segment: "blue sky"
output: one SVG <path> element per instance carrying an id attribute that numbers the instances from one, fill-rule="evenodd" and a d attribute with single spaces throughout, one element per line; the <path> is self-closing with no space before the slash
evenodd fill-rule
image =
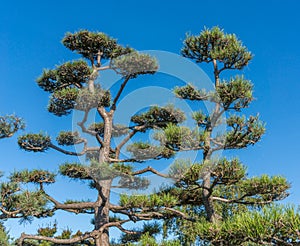
<path id="1" fill-rule="evenodd" d="M 85 29 L 104 32 L 118 39 L 120 43 L 131 46 L 138 50 L 161 50 L 179 54 L 186 32 L 198 33 L 205 27 L 219 26 L 229 33 L 235 33 L 255 56 L 249 66 L 244 70 L 245 76 L 253 82 L 255 100 L 246 112 L 254 114 L 258 112 L 266 123 L 267 131 L 261 141 L 253 147 L 229 154 L 237 155 L 248 167 L 249 175 L 259 175 L 265 173 L 272 175 L 282 174 L 292 183 L 291 194 L 285 201 L 300 205 L 300 190 L 299 167 L 300 153 L 298 124 L 300 120 L 299 97 L 300 86 L 298 73 L 300 69 L 300 28 L 299 1 L 295 0 L 277 1 L 260 1 L 256 0 L 238 1 L 190 1 L 160 1 L 156 0 L 146 1 L 77 1 L 17 1 L 3 2 L 0 11 L 0 69 L 1 79 L 0 114 L 16 113 L 25 119 L 27 125 L 26 132 L 38 132 L 42 130 L 55 135 L 60 128 L 67 129 L 71 127 L 70 118 L 58 118 L 45 111 L 49 95 L 36 86 L 35 80 L 41 73 L 43 68 L 53 68 L 53 66 L 78 57 L 66 49 L 60 42 L 65 33 Z M 0 141 L 0 168 L 7 173 L 12 170 L 35 167 L 55 169 L 60 162 L 73 159 L 51 151 L 39 154 L 30 153 L 20 150 L 16 143 L 16 137 Z M 15 235 L 24 228 L 9 222 L 7 224 Z M 83 223 L 86 217 L 63 217 L 74 223 Z M 67 190 L 56 188 L 59 198 L 63 199 Z M 67 194 L 77 196 L 79 188 L 69 189 Z M 69 187 L 79 187 L 78 184 L 68 183 Z M 35 227 L 45 222 L 33 222 Z M 85 194 L 84 188 L 80 188 L 81 193 Z M 59 181 L 61 185 L 67 179 Z M 62 221 L 62 227 L 68 225 Z"/>

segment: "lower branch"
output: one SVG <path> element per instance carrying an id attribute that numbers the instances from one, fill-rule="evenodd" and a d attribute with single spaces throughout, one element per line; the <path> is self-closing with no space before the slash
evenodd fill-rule
<path id="1" fill-rule="evenodd" d="M 68 239 L 61 239 L 43 236 L 34 235 L 30 235 L 22 233 L 20 238 L 18 240 L 18 246 L 22 246 L 24 241 L 24 240 L 28 239 L 37 240 L 42 240 L 50 242 L 57 244 L 63 244 L 68 245 L 86 240 L 87 239 L 92 238 L 94 239 L 98 237 L 100 233 L 97 231 L 91 231 L 93 232 L 88 232 L 80 236 Z"/>

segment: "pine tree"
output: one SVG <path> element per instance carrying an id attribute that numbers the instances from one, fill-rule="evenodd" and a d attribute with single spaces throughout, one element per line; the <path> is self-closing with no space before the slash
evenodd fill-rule
<path id="1" fill-rule="evenodd" d="M 42 169 L 17 171 L 12 173 L 9 177 L 10 181 L 3 190 L 7 190 L 5 200 L 2 204 L 2 211 L 3 217 L 27 219 L 52 217 L 57 210 L 63 210 L 70 213 L 79 214 L 91 214 L 93 218 L 94 229 L 92 231 L 63 238 L 52 234 L 44 234 L 30 235 L 23 233 L 18 241 L 19 245 L 29 245 L 34 241 L 51 243 L 55 245 L 92 244 L 97 246 L 109 245 L 109 229 L 114 226 L 125 233 L 140 238 L 143 232 L 155 230 L 156 225 L 145 224 L 145 228 L 140 231 L 126 229 L 124 224 L 128 222 L 148 221 L 156 219 L 160 220 L 174 216 L 186 217 L 185 214 L 174 208 L 177 203 L 176 198 L 167 194 L 133 195 L 121 194 L 119 204 L 113 204 L 110 198 L 111 189 L 115 186 L 133 190 L 144 189 L 149 186 L 149 180 L 141 175 L 149 172 L 164 178 L 169 178 L 167 174 L 161 173 L 150 166 L 139 170 L 135 164 L 148 161 L 174 157 L 175 151 L 164 145 L 155 145 L 145 142 L 138 142 L 128 145 L 135 135 L 144 133 L 154 129 L 164 129 L 170 124 L 179 125 L 184 119 L 184 113 L 170 105 L 162 107 L 153 106 L 142 112 L 131 116 L 129 126 L 123 126 L 114 121 L 114 116 L 124 89 L 128 83 L 134 83 L 134 79 L 142 75 L 150 75 L 155 73 L 158 67 L 157 61 L 149 55 L 140 53 L 131 48 L 122 46 L 114 39 L 103 33 L 83 30 L 75 33 L 67 33 L 62 41 L 63 45 L 81 56 L 81 60 L 64 63 L 52 69 L 44 70 L 41 76 L 37 79 L 37 83 L 42 89 L 50 94 L 48 108 L 49 112 L 59 117 L 68 115 L 74 110 L 82 112 L 82 119 L 77 123 L 79 130 L 74 132 L 70 131 L 61 131 L 55 140 L 48 135 L 41 132 L 22 135 L 18 139 L 19 146 L 26 151 L 37 152 L 45 152 L 50 148 L 66 155 L 75 156 L 85 156 L 86 163 L 65 163 L 59 166 L 59 173 L 74 180 L 85 181 L 88 186 L 97 191 L 97 197 L 90 201 L 74 200 L 59 201 L 47 193 L 46 185 L 56 182 L 56 174 Z M 110 69 L 121 76 L 120 86 L 116 91 L 104 89 L 100 83 L 96 83 L 100 73 Z M 92 110 L 96 111 L 100 120 L 87 126 L 88 118 Z M 25 190 L 21 185 L 27 183 L 35 184 L 37 188 L 33 190 Z M 121 150 L 125 148 L 133 155 L 129 158 L 123 158 Z M 67 147 L 77 145 L 82 147 L 82 151 L 70 151 Z M 124 138 L 116 146 L 111 142 L 114 137 Z M 90 138 L 95 139 L 97 146 L 90 146 Z"/>
<path id="2" fill-rule="evenodd" d="M 202 140 L 188 150 L 202 150 L 202 159 L 192 163 L 178 159 L 174 166 L 173 176 L 179 175 L 179 180 L 174 187 L 170 187 L 166 192 L 179 198 L 182 211 L 195 218 L 196 222 L 185 221 L 179 218 L 173 218 L 165 222 L 165 226 L 176 235 L 185 246 L 196 242 L 200 245 L 293 245 L 299 242 L 299 231 L 300 227 L 299 214 L 293 207 L 283 207 L 272 203 L 288 196 L 288 189 L 290 185 L 284 177 L 263 175 L 259 177 L 248 177 L 246 168 L 238 158 L 229 159 L 225 157 L 220 158 L 215 154 L 222 149 L 226 155 L 226 150 L 234 150 L 246 148 L 258 142 L 265 131 L 264 123 L 260 121 L 258 115 L 246 117 L 240 112 L 253 101 L 253 84 L 239 72 L 235 77 L 225 78 L 226 71 L 240 71 L 249 64 L 253 56 L 235 35 L 225 33 L 218 27 L 203 30 L 199 35 L 187 35 L 181 52 L 184 57 L 191 59 L 197 63 L 204 63 L 211 64 L 215 87 L 215 91 L 207 92 L 190 84 L 183 87 L 177 87 L 174 91 L 177 97 L 196 103 L 208 101 L 214 104 L 214 111 L 210 114 L 206 114 L 204 109 L 200 107 L 192 116 L 198 126 L 197 131 L 202 133 Z M 172 141 L 174 132 L 185 132 L 180 126 L 170 125 L 164 129 L 164 137 Z M 226 131 L 220 131 L 222 125 L 225 125 Z M 180 149 L 180 142 L 175 144 L 176 148 Z M 174 142 L 170 143 L 174 146 Z"/>

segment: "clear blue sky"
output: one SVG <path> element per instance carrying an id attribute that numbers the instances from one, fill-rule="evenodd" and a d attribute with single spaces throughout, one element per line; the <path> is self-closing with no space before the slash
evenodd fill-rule
<path id="1" fill-rule="evenodd" d="M 16 113 L 26 120 L 28 132 L 46 131 L 50 134 L 55 134 L 61 128 L 66 129 L 70 127 L 69 118 L 58 118 L 46 112 L 48 95 L 36 86 L 35 79 L 41 74 L 42 68 L 51 68 L 55 65 L 76 57 L 59 43 L 65 32 L 85 29 L 104 32 L 118 39 L 120 43 L 129 45 L 138 50 L 163 50 L 179 54 L 185 32 L 198 33 L 205 27 L 219 26 L 229 33 L 235 33 L 254 54 L 254 59 L 245 70 L 246 77 L 254 83 L 256 100 L 247 112 L 260 113 L 261 117 L 267 124 L 267 131 L 260 143 L 245 150 L 233 152 L 249 167 L 249 175 L 258 175 L 265 173 L 272 175 L 283 174 L 291 183 L 291 196 L 285 201 L 300 204 L 300 187 L 299 170 L 300 150 L 299 139 L 300 103 L 299 90 L 300 50 L 299 46 L 300 34 L 300 2 L 296 0 L 277 1 L 279 0 L 267 1 L 250 0 L 244 1 L 195 1 L 160 1 L 156 0 L 146 1 L 103 1 L 99 0 L 81 1 L 76 0 L 70 1 L 3 1 L 0 11 L 0 81 L 1 85 L 0 114 Z M 35 167 L 57 169 L 57 165 L 66 159 L 63 155 L 52 151 L 40 154 L 28 153 L 18 149 L 15 137 L 0 141 L 0 168 L 8 174 L 9 170 Z M 69 196 L 78 195 L 79 184 L 68 183 L 76 188 L 72 190 L 61 188 L 57 191 L 62 200 L 67 190 Z M 17 228 L 12 222 L 7 223 L 14 235 L 25 228 Z M 65 217 L 76 225 L 79 221 L 84 222 L 84 218 Z M 35 226 L 46 222 L 35 222 Z M 61 224 L 62 228 L 69 223 Z M 28 226 L 28 232 L 33 231 Z M 85 190 L 79 190 L 84 194 Z"/>

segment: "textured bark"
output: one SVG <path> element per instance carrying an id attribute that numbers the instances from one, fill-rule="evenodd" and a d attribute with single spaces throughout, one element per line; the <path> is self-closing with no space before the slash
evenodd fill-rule
<path id="1" fill-rule="evenodd" d="M 98 201 L 97 199 L 98 204 L 96 208 L 94 217 L 95 221 L 95 230 L 101 231 L 100 236 L 95 238 L 95 242 L 96 246 L 109 246 L 109 232 L 108 227 L 103 230 L 100 229 L 108 223 L 109 223 L 109 202 L 110 192 L 112 181 L 112 179 L 106 179 L 104 180 L 98 180 L 96 185 L 98 192 Z M 100 151 L 99 158 L 98 160 L 100 164 L 109 162 L 110 147 L 112 132 L 112 124 L 113 112 L 107 113 L 104 108 L 98 108 L 98 111 L 102 117 L 104 121 L 104 130 L 103 145 Z"/>

